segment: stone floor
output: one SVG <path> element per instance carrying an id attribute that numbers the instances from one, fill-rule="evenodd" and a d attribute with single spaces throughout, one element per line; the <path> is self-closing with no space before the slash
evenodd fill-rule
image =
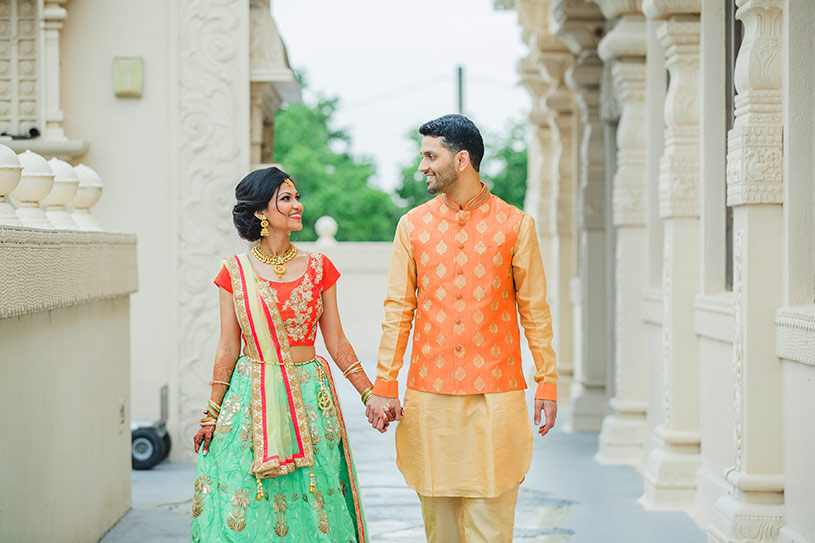
<path id="1" fill-rule="evenodd" d="M 516 514 L 515 541 L 549 543 L 702 543 L 707 540 L 704 534 L 685 513 L 643 511 L 636 501 L 642 490 L 642 479 L 633 468 L 600 466 L 592 459 L 597 447 L 597 435 L 570 433 L 556 428 L 548 437 L 536 439 L 532 468 L 521 488 Z M 382 435 L 370 429 L 363 417 L 363 408 L 353 391 L 342 382 L 340 392 L 364 498 L 369 529 L 374 543 L 415 543 L 425 541 L 418 499 L 405 485 L 395 465 L 393 432 Z M 102 539 L 102 543 L 179 543 L 189 541 L 191 495 L 195 469 L 193 464 L 166 462 L 149 471 L 133 472 L 133 509 Z"/>

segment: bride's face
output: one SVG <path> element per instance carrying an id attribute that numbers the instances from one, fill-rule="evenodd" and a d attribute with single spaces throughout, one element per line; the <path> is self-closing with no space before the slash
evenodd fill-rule
<path id="1" fill-rule="evenodd" d="M 270 229 L 281 230 L 285 232 L 298 231 L 303 229 L 302 220 L 303 205 L 300 201 L 300 196 L 293 183 L 289 181 L 282 184 L 275 195 L 267 207 L 262 213 L 268 220 Z"/>

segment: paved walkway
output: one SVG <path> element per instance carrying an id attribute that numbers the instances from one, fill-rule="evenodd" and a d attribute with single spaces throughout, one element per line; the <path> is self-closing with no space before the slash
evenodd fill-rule
<path id="1" fill-rule="evenodd" d="M 569 433 L 557 429 L 546 438 L 536 439 L 532 468 L 521 488 L 516 515 L 515 543 L 704 543 L 707 537 L 684 513 L 646 512 L 636 502 L 642 490 L 642 479 L 633 468 L 600 466 L 592 458 L 597 449 L 597 435 Z M 345 383 L 340 383 L 340 392 L 364 498 L 369 528 L 374 543 L 419 543 L 425 541 L 418 499 L 412 491 L 406 488 L 396 466 L 392 431 L 383 435 L 371 430 L 363 416 L 363 408 L 353 390 Z M 102 543 L 180 543 L 189 541 L 191 496 L 195 470 L 192 464 L 164 463 L 149 471 L 133 471 L 133 509 L 102 539 Z"/>

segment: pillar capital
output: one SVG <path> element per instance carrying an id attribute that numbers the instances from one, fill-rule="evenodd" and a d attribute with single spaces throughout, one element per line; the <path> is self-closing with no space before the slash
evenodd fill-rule
<path id="1" fill-rule="evenodd" d="M 737 94 L 735 101 L 735 123 L 728 136 L 727 177 L 727 199 L 730 206 L 757 204 L 779 204 L 783 202 L 782 93 L 783 55 L 781 47 L 783 0 L 739 0 L 736 16 L 744 25 L 744 38 L 737 58 L 734 78 Z"/>
<path id="2" fill-rule="evenodd" d="M 656 20 L 664 20 L 676 15 L 689 14 L 699 14 L 701 10 L 701 0 L 643 0 L 642 11 L 648 18 Z"/>
<path id="3" fill-rule="evenodd" d="M 578 55 L 583 51 L 596 49 L 598 43 L 603 34 L 605 27 L 605 19 L 597 4 L 584 0 L 555 0 L 551 5 L 550 12 L 549 29 L 552 34 L 563 40 L 573 54 Z"/>
<path id="4" fill-rule="evenodd" d="M 642 0 L 591 0 L 599 6 L 606 19 L 611 20 L 615 19 L 619 17 L 631 14 L 642 14 Z"/>
<path id="5" fill-rule="evenodd" d="M 646 20 L 642 14 L 627 14 L 622 17 L 598 44 L 598 54 L 604 61 L 608 62 L 615 59 L 633 57 L 644 58 L 646 54 Z"/>

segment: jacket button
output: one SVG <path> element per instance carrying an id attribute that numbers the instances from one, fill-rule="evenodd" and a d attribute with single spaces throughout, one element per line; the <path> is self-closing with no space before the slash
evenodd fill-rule
<path id="1" fill-rule="evenodd" d="M 462 347 L 461 345 L 456 345 L 455 349 L 456 351 L 461 352 L 463 348 Z"/>
<path id="2" fill-rule="evenodd" d="M 455 323 L 457 324 L 461 324 L 461 320 L 460 319 L 456 319 Z"/>
<path id="3" fill-rule="evenodd" d="M 456 300 L 460 300 L 464 297 L 463 296 L 462 294 L 458 294 L 456 298 L 458 299 Z"/>

